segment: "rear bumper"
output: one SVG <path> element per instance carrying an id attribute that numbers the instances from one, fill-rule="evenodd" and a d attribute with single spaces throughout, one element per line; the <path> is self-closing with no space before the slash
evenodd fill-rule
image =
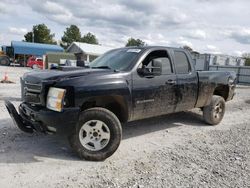
<path id="1" fill-rule="evenodd" d="M 13 116 L 12 119 L 14 120 L 16 124 L 21 123 L 16 121 L 16 119 L 20 119 L 22 124 L 18 126 L 18 127 L 22 126 L 30 128 L 37 132 L 49 133 L 62 132 L 67 132 L 74 128 L 77 122 L 78 122 L 79 114 L 80 111 L 79 108 L 66 108 L 61 112 L 57 112 L 49 110 L 45 108 L 35 107 L 29 105 L 25 103 L 22 103 L 19 107 L 19 114 L 17 113 L 19 117 L 13 119 Z"/>

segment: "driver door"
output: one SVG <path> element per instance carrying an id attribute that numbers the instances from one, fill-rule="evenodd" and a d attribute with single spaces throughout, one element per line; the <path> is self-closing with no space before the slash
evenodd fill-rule
<path id="1" fill-rule="evenodd" d="M 133 106 L 133 120 L 146 118 L 160 115 L 174 112 L 176 105 L 176 93 L 177 89 L 176 80 L 176 76 L 174 73 L 173 68 L 170 57 L 165 49 L 163 50 L 155 50 L 149 53 L 145 58 L 140 64 L 138 68 L 133 74 L 132 100 Z M 144 75 L 140 70 L 145 67 Z M 160 66 L 160 70 L 158 69 L 154 69 L 155 66 Z M 153 73 L 156 72 L 156 74 Z"/>

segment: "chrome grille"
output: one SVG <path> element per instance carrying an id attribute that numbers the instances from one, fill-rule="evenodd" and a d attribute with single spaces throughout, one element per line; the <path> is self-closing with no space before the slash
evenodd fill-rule
<path id="1" fill-rule="evenodd" d="M 25 89 L 29 92 L 37 93 L 41 93 L 42 89 L 42 85 L 40 84 L 36 84 L 25 82 L 24 86 L 25 84 L 24 89 Z"/>
<path id="2" fill-rule="evenodd" d="M 42 86 L 41 84 L 36 84 L 30 83 L 25 81 L 25 83 L 23 80 L 22 85 L 22 96 L 24 101 L 28 103 L 35 104 L 41 105 L 40 104 L 42 103 L 41 98 Z"/>

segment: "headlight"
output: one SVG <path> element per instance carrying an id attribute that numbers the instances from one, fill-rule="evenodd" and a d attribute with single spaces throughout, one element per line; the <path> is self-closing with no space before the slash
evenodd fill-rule
<path id="1" fill-rule="evenodd" d="M 49 90 L 47 97 L 47 102 L 46 106 L 48 109 L 56 111 L 61 112 L 63 107 L 63 103 L 66 91 L 65 89 L 56 88 L 54 87 L 50 87 Z"/>

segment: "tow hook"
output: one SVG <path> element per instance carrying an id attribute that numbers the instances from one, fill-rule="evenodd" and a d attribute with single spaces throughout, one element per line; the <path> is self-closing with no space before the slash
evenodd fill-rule
<path id="1" fill-rule="evenodd" d="M 21 116 L 19 115 L 14 106 L 10 101 L 5 101 L 5 105 L 14 123 L 18 128 L 24 132 L 29 133 L 33 133 L 34 131 L 32 127 L 28 125 L 26 125 L 23 121 Z"/>

